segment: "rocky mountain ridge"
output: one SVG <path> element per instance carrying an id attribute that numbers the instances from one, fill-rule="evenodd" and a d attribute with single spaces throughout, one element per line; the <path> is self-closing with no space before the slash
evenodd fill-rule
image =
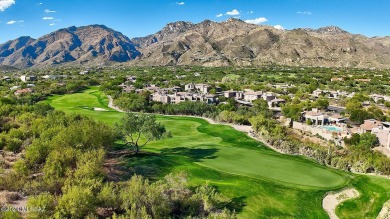
<path id="1" fill-rule="evenodd" d="M 323 27 L 318 29 L 302 28 L 290 30 L 281 30 L 268 26 L 261 26 L 247 23 L 236 18 L 221 22 L 206 20 L 197 24 L 181 21 L 167 24 L 164 28 L 156 33 L 147 36 L 130 39 L 119 32 L 113 30 L 102 25 L 93 25 L 82 27 L 72 27 L 61 29 L 39 38 L 21 37 L 0 45 L 0 65 L 7 65 L 21 68 L 32 67 L 40 67 L 64 64 L 85 65 L 107 64 L 123 63 L 120 65 L 147 65 L 151 66 L 180 65 L 225 66 L 231 65 L 240 66 L 252 66 L 270 64 L 336 67 L 383 68 L 390 68 L 390 37 L 377 37 L 369 38 L 362 35 L 353 34 L 334 26 Z"/>
<path id="2" fill-rule="evenodd" d="M 0 45 L 0 64 L 13 66 L 21 68 L 36 66 L 45 66 L 65 63 L 70 62 L 76 62 L 80 64 L 86 63 L 113 62 L 125 62 L 136 58 L 140 54 L 130 39 L 120 33 L 102 25 L 91 25 L 83 27 L 72 27 L 61 29 L 44 36 L 37 39 L 33 39 L 29 37 L 22 37 L 4 44 Z"/>

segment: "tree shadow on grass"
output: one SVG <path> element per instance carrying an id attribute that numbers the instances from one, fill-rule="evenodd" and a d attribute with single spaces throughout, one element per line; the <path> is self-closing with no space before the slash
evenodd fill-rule
<path id="1" fill-rule="evenodd" d="M 219 151 L 218 149 L 214 148 L 193 148 L 181 147 L 178 147 L 174 148 L 165 148 L 161 150 L 161 154 L 172 154 L 176 155 L 185 156 L 191 159 L 192 162 L 200 162 L 205 159 L 214 159 L 218 157 L 214 155 L 214 154 Z"/>
<path id="2" fill-rule="evenodd" d="M 192 162 L 200 162 L 205 159 L 214 159 L 218 157 L 214 154 L 218 152 L 218 149 L 214 148 L 198 148 L 177 147 L 173 148 L 165 148 L 161 150 L 161 153 L 155 153 L 142 151 L 138 154 L 134 154 L 126 157 L 123 160 L 123 166 L 126 170 L 126 175 L 121 180 L 127 180 L 135 174 L 144 176 L 153 182 L 159 180 L 165 176 L 173 172 L 175 168 L 182 169 L 181 167 L 185 166 Z M 236 197 L 228 201 L 218 203 L 218 208 L 226 208 L 237 213 L 240 213 L 246 205 L 246 197 L 242 196 L 240 197 Z M 123 145 L 119 143 L 116 145 L 116 149 L 123 149 Z"/>
<path id="3" fill-rule="evenodd" d="M 242 212 L 245 206 L 246 206 L 246 202 L 245 201 L 247 197 L 243 196 L 239 196 L 241 197 L 236 197 L 227 202 L 225 202 L 219 203 L 217 207 L 220 208 L 225 208 L 235 212 L 238 213 Z"/>
<path id="4" fill-rule="evenodd" d="M 219 149 L 210 149 L 194 148 L 194 149 L 182 147 L 178 147 L 176 148 L 170 148 L 162 149 L 160 153 L 154 153 L 142 151 L 138 154 L 131 155 L 125 158 L 125 166 L 129 175 L 135 175 L 133 174 L 141 175 L 153 181 L 158 180 L 172 172 L 176 168 L 181 166 L 188 165 L 188 162 L 201 162 L 202 159 L 215 159 L 217 156 L 213 156 Z"/>
<path id="5" fill-rule="evenodd" d="M 125 143 L 123 142 L 125 141 L 119 140 L 115 142 L 114 143 L 111 147 L 110 149 L 112 150 L 110 151 L 114 151 L 127 149 L 127 147 Z"/>

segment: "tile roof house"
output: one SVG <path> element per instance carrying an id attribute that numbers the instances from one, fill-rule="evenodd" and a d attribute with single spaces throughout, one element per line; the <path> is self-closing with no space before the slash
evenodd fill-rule
<path id="1" fill-rule="evenodd" d="M 32 93 L 33 91 L 33 89 L 29 88 L 24 89 L 18 90 L 13 94 L 18 95 L 29 93 Z"/>
<path id="2" fill-rule="evenodd" d="M 360 125 L 361 131 L 362 133 L 371 132 L 374 128 L 378 128 L 383 127 L 382 122 L 374 119 L 369 119 L 364 121 L 364 124 Z"/>

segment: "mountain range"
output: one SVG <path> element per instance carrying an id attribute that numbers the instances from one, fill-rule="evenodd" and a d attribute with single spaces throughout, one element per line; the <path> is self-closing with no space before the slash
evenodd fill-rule
<path id="1" fill-rule="evenodd" d="M 43 67 L 68 64 L 75 65 L 107 65 L 111 64 L 153 66 L 181 65 L 220 66 L 254 66 L 268 64 L 276 64 L 298 66 L 348 67 L 369 68 L 390 68 L 390 37 L 366 37 L 362 35 L 353 34 L 334 26 L 330 26 L 317 29 L 301 28 L 290 30 L 282 30 L 269 26 L 250 24 L 238 19 L 231 19 L 221 22 L 215 22 L 207 20 L 197 24 L 181 21 L 167 24 L 163 29 L 149 36 L 130 39 L 121 33 L 102 25 L 94 25 L 61 29 L 36 39 L 26 36 L 0 44 L 0 65 L 6 65 L 20 68 L 35 67 Z"/>

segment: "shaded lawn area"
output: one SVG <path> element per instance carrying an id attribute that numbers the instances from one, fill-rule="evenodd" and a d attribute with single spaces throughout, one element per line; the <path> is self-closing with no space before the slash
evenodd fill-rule
<path id="1" fill-rule="evenodd" d="M 170 173 L 185 172 L 189 175 L 190 185 L 195 186 L 206 182 L 214 186 L 223 194 L 234 201 L 226 206 L 237 211 L 240 218 L 329 218 L 322 208 L 322 199 L 327 191 L 339 189 L 347 185 L 356 187 L 363 195 L 360 199 L 349 201 L 338 208 L 338 214 L 343 218 L 354 218 L 349 215 L 377 215 L 384 202 L 390 198 L 390 194 L 382 191 L 390 188 L 390 181 L 381 178 L 356 175 L 324 167 L 304 157 L 284 155 L 273 151 L 256 141 L 228 126 L 220 125 L 212 125 L 202 119 L 187 117 L 163 116 L 156 115 L 157 120 L 165 125 L 168 130 L 172 132 L 173 138 L 152 142 L 142 149 L 143 153 L 127 158 L 125 168 L 131 174 L 141 174 L 153 180 L 158 180 Z M 70 113 L 80 113 L 111 125 L 119 121 L 123 114 L 107 108 L 108 98 L 96 88 L 92 87 L 85 92 L 61 96 L 52 96 L 47 102 L 57 109 Z M 93 106 L 109 110 L 102 112 L 92 110 Z"/>

